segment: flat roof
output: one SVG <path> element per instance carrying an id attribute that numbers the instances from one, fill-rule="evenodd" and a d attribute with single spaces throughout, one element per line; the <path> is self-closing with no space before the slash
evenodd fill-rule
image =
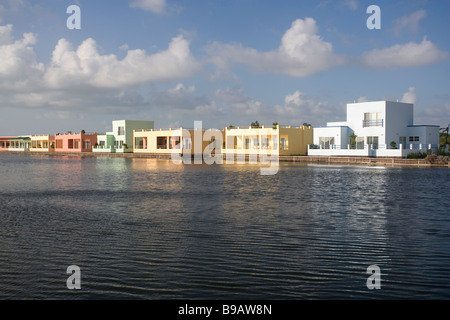
<path id="1" fill-rule="evenodd" d="M 438 125 L 408 125 L 408 127 L 441 127 Z"/>

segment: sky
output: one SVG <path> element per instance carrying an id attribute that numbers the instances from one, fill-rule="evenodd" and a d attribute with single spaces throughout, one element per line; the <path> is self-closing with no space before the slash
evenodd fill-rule
<path id="1" fill-rule="evenodd" d="M 450 122 L 450 18 L 450 0 L 367 1 L 361 0 L 184 0 L 0 0 L 0 135 L 48 134 L 85 131 L 103 133 L 111 130 L 111 120 L 153 120 L 156 128 L 194 127 L 194 121 L 203 121 L 203 129 L 222 129 L 228 125 L 247 126 L 256 121 L 263 125 L 281 124 L 298 126 L 306 122 L 316 127 L 323 126 L 330 121 L 344 121 L 346 104 L 361 101 L 387 100 L 414 103 L 415 124 L 431 124 L 446 127 Z M 79 6 L 79 19 L 74 20 L 73 11 L 66 12 L 70 5 Z M 367 12 L 369 5 L 378 5 L 380 14 L 377 21 L 373 11 Z M 379 22 L 380 29 L 368 28 L 368 19 L 370 25 Z M 70 24 L 79 22 L 81 29 L 68 28 Z"/>

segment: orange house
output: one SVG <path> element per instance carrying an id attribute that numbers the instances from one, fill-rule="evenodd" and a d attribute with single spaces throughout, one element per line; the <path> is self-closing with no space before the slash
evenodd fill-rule
<path id="1" fill-rule="evenodd" d="M 92 134 L 78 133 L 72 134 L 70 133 L 65 134 L 55 134 L 55 152 L 92 152 L 92 148 L 97 141 L 97 133 Z"/>

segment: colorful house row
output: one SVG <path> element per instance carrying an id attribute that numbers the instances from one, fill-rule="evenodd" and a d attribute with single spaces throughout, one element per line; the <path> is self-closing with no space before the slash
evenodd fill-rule
<path id="1" fill-rule="evenodd" d="M 309 126 L 291 127 L 293 126 L 282 127 L 278 125 L 267 127 L 262 126 L 254 127 L 229 127 L 222 130 L 210 130 L 178 128 L 165 130 L 161 129 L 155 130 L 153 121 L 118 120 L 112 123 L 113 131 L 102 134 L 71 133 L 51 135 L 36 135 L 16 137 L 0 137 L 0 150 L 43 152 L 85 152 L 108 153 L 140 153 L 169 154 L 173 153 L 186 154 L 202 154 L 206 151 L 210 154 L 224 153 L 252 155 L 264 154 L 273 155 L 307 155 L 307 146 L 313 142 L 313 129 Z"/>
<path id="2" fill-rule="evenodd" d="M 35 135 L 15 137 L 0 137 L 0 150 L 16 151 L 47 152 L 92 152 L 92 147 L 97 141 L 97 134 L 74 133 L 76 134 L 68 133 L 67 134 L 45 135 Z"/>

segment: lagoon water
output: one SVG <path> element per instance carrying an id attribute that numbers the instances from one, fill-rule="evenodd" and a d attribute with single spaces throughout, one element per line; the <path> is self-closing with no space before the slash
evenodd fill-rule
<path id="1" fill-rule="evenodd" d="M 21 155 L 0 155 L 0 299 L 450 299 L 450 170 L 443 168 L 394 168 L 304 165 L 281 163 L 278 175 L 262 176 L 257 165 L 178 165 L 166 160 L 112 158 L 41 157 Z M 81 290 L 68 290 L 66 268 L 75 264 L 81 268 Z M 366 286 L 370 264 L 381 268 L 381 289 L 369 290 Z"/>

